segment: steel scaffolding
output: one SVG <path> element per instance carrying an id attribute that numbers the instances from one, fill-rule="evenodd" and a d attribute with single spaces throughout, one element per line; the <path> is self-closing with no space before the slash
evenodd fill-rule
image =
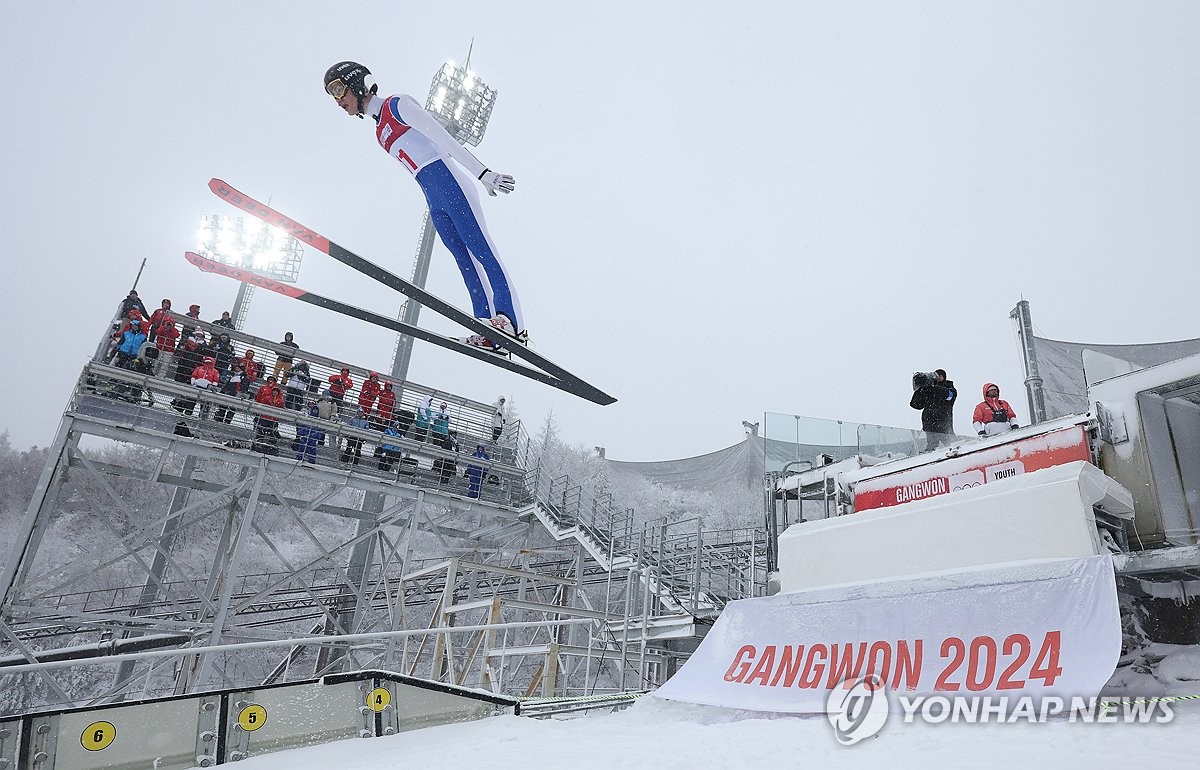
<path id="1" fill-rule="evenodd" d="M 1 577 L 0 631 L 4 644 L 2 713 L 292 681 L 345 670 L 378 669 L 521 696 L 562 697 L 648 689 L 669 676 L 726 601 L 764 592 L 765 550 L 761 531 L 704 532 L 697 523 L 648 523 L 562 476 L 546 474 L 529 437 L 518 422 L 492 442 L 490 405 L 409 382 L 396 383 L 399 408 L 432 393 L 451 404 L 459 441 L 487 443 L 492 460 L 480 460 L 412 434 L 392 439 L 404 455 L 394 468 L 375 461 L 368 449 L 382 442 L 380 434 L 331 420 L 321 424 L 328 440 L 313 463 L 293 460 L 286 438 L 313 419 L 302 410 L 278 409 L 244 398 L 196 391 L 191 385 L 109 364 L 107 335 L 75 386 Z M 262 417 L 277 420 L 278 453 L 255 451 L 254 432 Z M 365 375 L 367 370 L 307 351 L 297 353 L 317 369 Z M 276 347 L 267 340 L 234 331 L 239 352 L 254 348 L 265 360 Z M 363 461 L 355 463 L 338 450 L 350 438 L 364 442 Z M 476 462 L 486 482 L 472 488 L 461 470 Z M 228 421 L 213 419 L 221 408 L 235 415 Z M 214 334 L 229 331 L 188 320 Z"/>

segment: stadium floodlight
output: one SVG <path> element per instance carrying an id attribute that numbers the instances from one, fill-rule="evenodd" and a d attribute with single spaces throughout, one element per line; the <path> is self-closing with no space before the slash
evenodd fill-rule
<path id="1" fill-rule="evenodd" d="M 303 250 L 299 242 L 276 228 L 267 225 L 257 219 L 246 220 L 225 215 L 204 215 L 197 236 L 199 253 L 207 258 L 254 272 L 279 281 L 294 283 L 297 279 Z"/>
<path id="2" fill-rule="evenodd" d="M 198 251 L 202 256 L 282 282 L 294 283 L 298 276 L 303 249 L 299 241 L 280 230 L 257 219 L 244 220 L 241 216 L 215 215 L 203 215 L 197 235 Z M 235 328 L 241 328 L 253 288 L 251 284 L 241 283 L 231 313 Z"/>
<path id="3" fill-rule="evenodd" d="M 477 147 L 486 129 L 498 92 L 481 81 L 466 65 L 460 67 L 451 62 L 446 62 L 434 76 L 425 108 L 444 125 L 449 133 L 463 144 Z"/>

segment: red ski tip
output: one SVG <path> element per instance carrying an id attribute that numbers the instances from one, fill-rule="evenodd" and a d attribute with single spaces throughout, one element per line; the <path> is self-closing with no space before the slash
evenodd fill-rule
<path id="1" fill-rule="evenodd" d="M 330 249 L 330 242 L 325 237 L 238 190 L 219 178 L 212 178 L 209 183 L 209 187 L 212 192 L 234 206 L 271 225 L 279 228 L 298 240 L 328 254 Z"/>
<path id="2" fill-rule="evenodd" d="M 299 298 L 305 295 L 306 291 L 297 287 L 274 280 L 248 270 L 207 258 L 194 252 L 187 251 L 184 256 L 188 261 L 203 271 L 223 275 L 239 281 L 294 298 Z"/>

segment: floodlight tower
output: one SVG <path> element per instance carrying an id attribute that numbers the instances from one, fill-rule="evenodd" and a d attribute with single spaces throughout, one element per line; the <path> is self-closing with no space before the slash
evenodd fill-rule
<path id="1" fill-rule="evenodd" d="M 425 107 L 447 130 L 450 135 L 464 145 L 477 146 L 482 138 L 489 120 L 498 92 L 481 81 L 475 73 L 469 69 L 470 52 L 461 68 L 452 62 L 445 63 L 434 77 Z M 411 282 L 420 288 L 425 288 L 435 237 L 435 230 L 427 210 L 425 215 L 417 254 L 412 273 Z M 392 369 L 392 378 L 398 381 L 407 379 L 413 344 L 412 338 L 401 334 L 397 340 Z M 409 324 L 416 325 L 421 305 L 408 299 L 401 307 L 400 319 Z"/>
<path id="2" fill-rule="evenodd" d="M 297 240 L 256 219 L 245 220 L 241 217 L 214 214 L 203 216 L 197 235 L 199 253 L 203 256 L 283 282 L 293 283 L 297 280 L 303 249 Z M 243 282 L 239 288 L 231 314 L 235 328 L 241 328 L 254 287 Z"/>

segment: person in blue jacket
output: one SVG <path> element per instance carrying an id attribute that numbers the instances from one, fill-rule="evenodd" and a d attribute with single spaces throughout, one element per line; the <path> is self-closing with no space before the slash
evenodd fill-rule
<path id="1" fill-rule="evenodd" d="M 397 441 L 401 436 L 397 430 L 394 422 L 388 422 L 376 451 L 378 458 L 378 466 L 381 471 L 389 472 L 395 462 L 402 459 L 402 450 Z"/>
<path id="2" fill-rule="evenodd" d="M 517 295 L 486 226 L 474 182 L 479 181 L 491 196 L 515 190 L 514 177 L 490 170 L 446 131 L 440 122 L 407 93 L 381 97 L 371 72 L 359 62 L 343 61 L 331 66 L 324 75 L 324 89 L 348 115 L 362 118 L 368 114 L 375 120 L 377 140 L 383 149 L 413 175 L 426 198 L 432 223 L 441 239 L 454 258 L 468 289 L 474 316 L 521 344 L 529 342 Z M 466 343 L 498 352 L 486 338 L 473 334 Z"/>
<path id="3" fill-rule="evenodd" d="M 297 422 L 296 426 L 297 460 L 315 464 L 317 459 L 317 446 L 323 437 L 323 431 L 314 424 L 305 424 Z M 315 421 L 318 417 L 317 406 L 311 405 L 308 411 L 309 417 Z"/>
<path id="4" fill-rule="evenodd" d="M 468 482 L 468 489 L 467 496 L 471 498 L 478 498 L 480 497 L 484 476 L 484 468 L 480 465 L 473 463 L 467 466 L 466 474 Z M 477 460 L 490 460 L 483 443 L 478 443 L 475 451 L 471 456 Z"/>
<path id="5" fill-rule="evenodd" d="M 341 455 L 341 462 L 357 465 L 361 458 L 363 439 L 347 435 L 345 448 Z M 361 430 L 370 430 L 370 424 L 366 417 L 365 409 L 359 407 L 355 415 L 346 420 L 346 425 Z"/>
<path id="6" fill-rule="evenodd" d="M 130 323 L 130 327 L 122 333 L 117 350 L 117 366 L 125 368 L 132 368 L 132 362 L 136 359 L 142 344 L 146 342 L 147 336 L 142 328 L 142 322 L 134 318 Z"/>

